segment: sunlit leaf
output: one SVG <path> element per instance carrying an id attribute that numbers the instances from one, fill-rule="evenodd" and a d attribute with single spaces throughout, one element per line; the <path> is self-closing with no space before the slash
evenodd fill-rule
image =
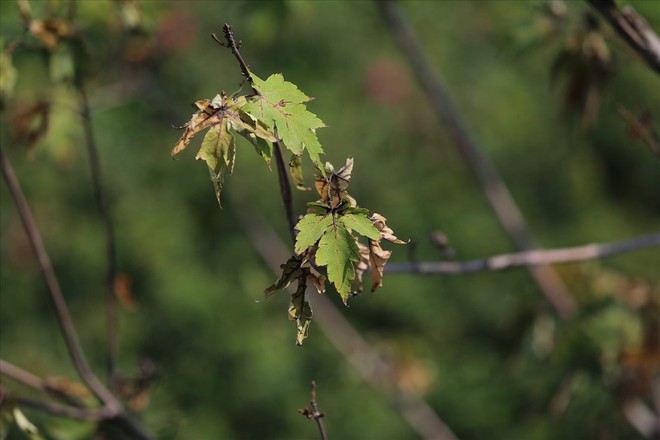
<path id="1" fill-rule="evenodd" d="M 258 94 L 250 98 L 248 103 L 242 109 L 263 122 L 272 130 L 275 131 L 286 147 L 295 154 L 300 155 L 306 149 L 312 161 L 318 161 L 323 150 L 314 131 L 325 126 L 323 122 L 312 113 L 308 111 L 304 103 L 311 100 L 293 84 L 284 80 L 282 74 L 274 74 L 264 81 L 251 72 L 253 80 L 253 87 L 257 90 Z"/>
<path id="2" fill-rule="evenodd" d="M 325 231 L 333 224 L 333 219 L 331 215 L 307 214 L 299 221 L 295 228 L 300 232 L 296 235 L 295 251 L 297 254 L 301 254 L 310 246 L 314 245 Z"/>
<path id="3" fill-rule="evenodd" d="M 359 260 L 360 256 L 359 250 L 354 238 L 347 229 L 338 224 L 336 229 L 330 229 L 321 237 L 316 254 L 316 260 L 317 264 L 327 266 L 328 278 L 335 286 L 345 304 L 351 290 L 351 284 L 356 275 L 353 263 Z"/>
<path id="4" fill-rule="evenodd" d="M 364 214 L 347 214 L 339 217 L 337 221 L 343 224 L 345 227 L 371 239 L 376 240 L 380 239 L 380 232 L 372 223 L 370 219 Z"/>
<path id="5" fill-rule="evenodd" d="M 24 414 L 18 407 L 14 407 L 13 412 L 14 421 L 20 430 L 27 436 L 32 440 L 43 440 L 44 438 L 40 433 L 36 426 L 31 422 L 27 418 Z"/>

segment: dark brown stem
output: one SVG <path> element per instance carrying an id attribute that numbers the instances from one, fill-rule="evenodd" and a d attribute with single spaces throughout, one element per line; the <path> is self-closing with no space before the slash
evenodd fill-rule
<path id="1" fill-rule="evenodd" d="M 620 9 L 614 0 L 586 0 L 603 18 L 609 22 L 612 27 L 631 48 L 640 55 L 645 62 L 657 73 L 660 73 L 660 38 L 647 23 L 645 19 L 634 10 L 631 6 L 627 5 Z"/>
<path id="2" fill-rule="evenodd" d="M 441 122 L 446 125 L 457 149 L 479 182 L 490 205 L 505 232 L 518 250 L 529 250 L 538 246 L 526 224 L 521 211 L 494 165 L 488 157 L 477 144 L 472 134 L 448 91 L 438 75 L 433 71 L 413 30 L 400 13 L 394 2 L 389 0 L 378 0 L 377 4 L 392 32 L 395 39 L 408 59 L 414 72 L 427 95 Z M 529 269 L 532 276 L 553 308 L 561 317 L 572 317 L 576 311 L 576 304 L 561 279 L 551 267 L 540 266 Z"/>
<path id="3" fill-rule="evenodd" d="M 238 61 L 243 75 L 250 84 L 251 85 L 253 84 L 253 80 L 250 73 L 249 68 L 242 57 L 239 50 L 240 46 L 240 43 L 237 43 L 235 39 L 233 34 L 231 24 L 225 23 L 223 27 L 224 36 L 225 36 L 226 43 L 222 42 L 215 34 L 212 34 L 212 38 L 219 44 L 224 47 L 229 48 Z M 257 93 L 255 89 L 253 88 L 254 92 Z"/>
<path id="4" fill-rule="evenodd" d="M 272 144 L 274 147 L 274 152 L 281 196 L 285 211 L 288 223 L 290 235 L 294 243 L 296 239 L 295 228 L 296 223 L 293 211 L 292 200 L 292 194 L 291 187 L 287 172 L 287 167 L 285 163 L 281 146 L 279 141 Z"/>
<path id="5" fill-rule="evenodd" d="M 660 246 L 660 234 L 651 234 L 627 240 L 609 243 L 587 245 L 569 248 L 527 251 L 516 253 L 499 255 L 483 259 L 460 262 L 432 262 L 410 263 L 389 263 L 384 270 L 389 273 L 451 274 L 459 274 L 483 271 L 497 271 L 515 267 L 521 267 L 546 264 L 566 263 L 596 259 L 647 248 Z"/>
<path id="6" fill-rule="evenodd" d="M 95 198 L 100 216 L 104 224 L 106 247 L 106 272 L 105 276 L 106 292 L 106 316 L 107 338 L 107 349 L 106 366 L 111 390 L 116 382 L 116 362 L 119 350 L 118 325 L 118 303 L 114 291 L 114 284 L 116 277 L 116 249 L 112 219 L 108 204 L 106 193 L 104 189 L 102 173 L 97 145 L 93 131 L 89 101 L 82 79 L 77 79 L 75 84 L 80 96 L 80 108 L 89 160 Z"/>
<path id="7" fill-rule="evenodd" d="M 39 232 L 22 190 L 11 165 L 0 147 L 0 159 L 3 176 L 8 186 L 26 231 L 29 241 L 47 285 L 56 315 L 70 356 L 81 378 L 105 406 L 109 407 L 109 413 L 118 414 L 121 410 L 119 403 L 92 371 L 81 347 L 65 300 Z"/>

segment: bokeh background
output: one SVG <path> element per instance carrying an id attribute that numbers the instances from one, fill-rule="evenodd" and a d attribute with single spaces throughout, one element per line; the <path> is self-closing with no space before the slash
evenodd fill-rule
<path id="1" fill-rule="evenodd" d="M 231 22 L 250 68 L 263 78 L 278 71 L 315 99 L 309 106 L 329 126 L 317 132 L 329 161 L 340 165 L 348 155 L 356 157 L 350 192 L 362 205 L 383 214 L 399 237 L 414 240 L 417 261 L 446 258 L 427 238 L 435 231 L 446 233 L 459 261 L 514 250 L 418 84 L 374 2 L 327 1 L 207 2 L 148 1 L 139 6 L 108 1 L 78 1 L 76 22 L 85 34 L 87 88 L 116 235 L 122 290 L 120 371 L 130 376 L 144 363 L 156 365 L 159 379 L 133 404 L 146 428 L 162 439 L 318 439 L 317 427 L 296 412 L 308 405 L 311 379 L 318 383 L 318 401 L 331 439 L 409 439 L 417 436 L 383 394 L 365 383 L 314 322 L 304 346 L 294 346 L 295 328 L 287 319 L 288 295 L 281 293 L 261 303 L 263 289 L 276 279 L 256 247 L 270 245 L 253 241 L 245 234 L 246 216 L 264 218 L 285 244 L 289 239 L 274 170 L 269 170 L 247 142 L 239 141 L 235 174 L 226 181 L 222 211 L 217 207 L 205 164 L 193 160 L 199 138 L 174 162 L 168 153 L 181 133 L 171 127 L 189 120 L 193 101 L 237 90 L 242 79 L 234 57 L 209 37 Z M 386 275 L 383 289 L 354 298 L 346 309 L 331 288 L 327 294 L 368 342 L 394 365 L 393 387 L 423 397 L 461 439 L 642 439 L 620 412 L 622 396 L 650 397 L 624 380 L 629 353 L 639 353 L 657 375 L 657 355 L 648 345 L 657 311 L 660 253 L 655 248 L 592 262 L 556 267 L 581 307 L 576 319 L 557 319 L 526 270 L 452 276 Z M 660 161 L 633 135 L 617 108 L 659 116 L 658 78 L 605 24 L 599 31 L 608 54 L 603 73 L 565 54 L 571 40 L 585 25 L 583 2 L 464 1 L 410 2 L 399 5 L 420 39 L 433 68 L 440 72 L 479 143 L 499 168 L 542 247 L 561 247 L 627 238 L 657 230 L 660 211 Z M 85 348 L 100 375 L 105 352 L 104 295 L 104 228 L 96 210 L 76 93 L 67 77 L 67 59 L 20 47 L 11 56 L 18 75 L 13 94 L 3 102 L 1 143 L 20 179 L 48 248 Z M 0 357 L 41 376 L 76 379 L 51 309 L 47 292 L 4 181 L 0 186 L 1 268 Z M 24 411 L 51 439 L 91 438 L 95 426 Z M 15 2 L 1 1 L 0 20 L 3 47 L 24 34 Z M 31 2 L 34 17 L 62 16 L 67 2 Z M 47 131 L 30 143 L 41 122 L 26 114 L 41 100 L 50 107 Z M 660 27 L 660 11 L 654 1 L 630 1 L 657 31 Z M 314 194 L 296 191 L 294 205 L 299 214 Z M 411 248 L 395 248 L 391 261 L 408 262 Z M 30 391 L 3 377 L 2 388 L 29 395 Z M 597 95 L 599 104 L 584 104 L 579 95 L 586 89 Z M 22 438 L 15 428 L 8 437 Z"/>

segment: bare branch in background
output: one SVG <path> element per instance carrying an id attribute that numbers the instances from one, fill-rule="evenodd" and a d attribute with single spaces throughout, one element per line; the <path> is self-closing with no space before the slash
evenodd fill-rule
<path id="1" fill-rule="evenodd" d="M 660 38 L 648 24 L 644 18 L 635 11 L 629 4 L 620 9 L 614 0 L 586 0 L 603 18 L 609 22 L 612 27 L 621 37 L 655 72 L 660 74 Z"/>
<path id="2" fill-rule="evenodd" d="M 312 386 L 310 406 L 309 408 L 304 408 L 299 410 L 300 414 L 306 417 L 310 420 L 314 420 L 318 427 L 321 440 L 327 440 L 327 434 L 324 427 L 322 420 L 325 414 L 319 411 L 318 406 L 316 399 L 316 382 L 312 381 Z"/>
<path id="3" fill-rule="evenodd" d="M 525 267 L 537 265 L 575 262 L 603 258 L 609 256 L 647 248 L 660 246 L 660 234 L 650 234 L 630 239 L 616 242 L 599 244 L 591 244 L 582 246 L 558 249 L 536 250 L 494 256 L 489 258 L 460 262 L 448 262 L 390 263 L 384 268 L 387 273 L 452 274 L 459 274 L 484 271 L 497 271 L 515 267 Z"/>
<path id="4" fill-rule="evenodd" d="M 526 224 L 522 214 L 501 176 L 491 161 L 478 145 L 452 98 L 437 73 L 433 71 L 413 30 L 401 14 L 393 0 L 377 0 L 377 4 L 392 32 L 393 36 L 410 62 L 411 67 L 429 99 L 439 118 L 446 126 L 459 152 L 481 185 L 488 201 L 504 230 L 518 250 L 529 250 L 538 247 L 536 242 Z M 577 306 L 562 280 L 552 268 L 547 266 L 541 266 L 528 269 L 549 302 L 560 316 L 567 318 L 575 315 Z"/>
<path id="5" fill-rule="evenodd" d="M 63 294 L 42 240 L 40 233 L 28 205 L 17 178 L 11 165 L 0 147 L 0 163 L 3 175 L 16 206 L 30 243 L 47 286 L 58 321 L 71 359 L 80 377 L 103 405 L 101 409 L 94 409 L 103 415 L 102 419 L 115 422 L 137 439 L 148 439 L 152 438 L 139 425 L 126 416 L 120 403 L 117 399 L 96 376 L 91 369 L 81 346 Z M 27 405 L 46 410 L 53 409 L 52 413 L 57 415 L 70 416 L 61 412 L 62 408 L 56 408 L 44 403 L 22 399 L 13 399 L 17 402 L 21 401 Z M 21 377 L 33 385 L 37 385 L 36 378 L 24 375 Z M 5 371 L 9 370 L 16 378 L 17 368 L 12 369 L 4 362 L 3 367 Z"/>
<path id="6" fill-rule="evenodd" d="M 28 236 L 29 241 L 47 285 L 54 308 L 71 358 L 81 378 L 91 389 L 101 402 L 112 407 L 115 413 L 119 412 L 120 408 L 118 403 L 114 397 L 92 372 L 90 367 L 81 347 L 65 300 L 39 232 L 26 200 L 23 194 L 13 169 L 0 148 L 0 159 L 3 176 L 9 188 Z"/>

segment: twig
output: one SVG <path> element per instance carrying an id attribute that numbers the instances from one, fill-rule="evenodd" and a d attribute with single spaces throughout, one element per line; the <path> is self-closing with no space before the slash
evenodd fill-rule
<path id="1" fill-rule="evenodd" d="M 81 347 L 65 300 L 37 227 L 28 205 L 12 167 L 0 147 L 0 159 L 2 172 L 25 228 L 29 241 L 47 285 L 60 327 L 62 331 L 69 354 L 81 378 L 104 405 L 108 407 L 111 414 L 118 414 L 121 410 L 119 402 L 101 382 L 92 371 Z"/>
<path id="2" fill-rule="evenodd" d="M 430 66 L 412 29 L 398 10 L 394 2 L 389 0 L 377 0 L 378 5 L 396 40 L 407 57 L 415 74 L 428 96 L 441 121 L 445 123 L 459 152 L 480 183 L 490 205 L 501 225 L 518 250 L 528 250 L 538 247 L 525 222 L 523 215 L 494 165 L 477 144 L 449 93 L 439 77 Z M 560 278 L 553 269 L 544 265 L 529 269 L 531 274 L 547 299 L 559 315 L 566 318 L 574 315 L 576 311 L 576 303 Z"/>
<path id="3" fill-rule="evenodd" d="M 515 267 L 521 267 L 548 264 L 566 263 L 596 259 L 647 248 L 660 246 L 660 234 L 650 234 L 622 241 L 599 244 L 591 244 L 582 246 L 558 249 L 536 250 L 494 256 L 489 258 L 460 262 L 431 262 L 409 263 L 391 263 L 385 266 L 385 272 L 390 273 L 450 274 L 459 274 L 483 271 L 497 271 Z"/>
<path id="4" fill-rule="evenodd" d="M 116 249 L 112 219 L 107 200 L 106 192 L 104 189 L 102 173 L 97 145 L 93 131 L 89 101 L 82 79 L 78 77 L 75 82 L 75 86 L 80 96 L 81 113 L 87 149 L 89 157 L 91 174 L 95 197 L 99 213 L 104 225 L 106 244 L 106 305 L 107 351 L 106 364 L 110 389 L 114 387 L 116 380 L 116 365 L 119 349 L 118 326 L 118 302 L 114 292 L 114 284 L 116 277 Z"/>
<path id="5" fill-rule="evenodd" d="M 240 40 L 238 43 L 236 42 L 233 34 L 231 24 L 225 23 L 223 27 L 224 36 L 227 42 L 223 43 L 215 34 L 212 34 L 212 38 L 219 44 L 224 47 L 230 49 L 238 61 L 243 75 L 250 84 L 251 85 L 253 84 L 253 80 L 250 73 L 248 65 L 246 64 L 239 51 L 241 45 Z"/>
<path id="6" fill-rule="evenodd" d="M 291 187 L 286 168 L 281 147 L 279 141 L 274 143 L 274 154 L 276 162 L 280 192 L 288 223 L 290 234 L 294 243 L 296 239 L 295 228 L 296 223 L 293 211 L 292 200 L 292 194 Z"/>
<path id="7" fill-rule="evenodd" d="M 338 310 L 326 295 L 317 295 L 312 287 L 307 293 L 313 309 L 315 322 L 329 340 L 355 370 L 361 378 L 375 390 L 383 394 L 392 406 L 421 438 L 427 440 L 456 440 L 456 436 L 430 405 L 418 395 L 409 393 L 399 388 L 392 374 L 394 367 L 379 354 Z M 249 206 L 245 205 L 236 210 L 240 223 L 254 247 L 268 264 L 274 274 L 278 276 L 281 271 L 280 264 L 290 256 L 290 251 L 273 230 L 268 222 Z"/>
<path id="8" fill-rule="evenodd" d="M 310 402 L 311 408 L 304 408 L 299 410 L 300 414 L 306 417 L 310 420 L 314 420 L 316 423 L 320 434 L 321 440 L 327 440 L 327 436 L 322 420 L 325 414 L 319 411 L 318 406 L 316 399 L 316 382 L 312 381 L 311 401 Z"/>
<path id="9" fill-rule="evenodd" d="M 614 0 L 586 0 L 594 9 L 600 13 L 603 18 L 609 22 L 612 27 L 632 49 L 640 55 L 644 60 L 656 73 L 660 73 L 660 38 L 647 23 L 645 19 L 634 10 L 632 6 L 627 5 L 620 9 Z"/>

